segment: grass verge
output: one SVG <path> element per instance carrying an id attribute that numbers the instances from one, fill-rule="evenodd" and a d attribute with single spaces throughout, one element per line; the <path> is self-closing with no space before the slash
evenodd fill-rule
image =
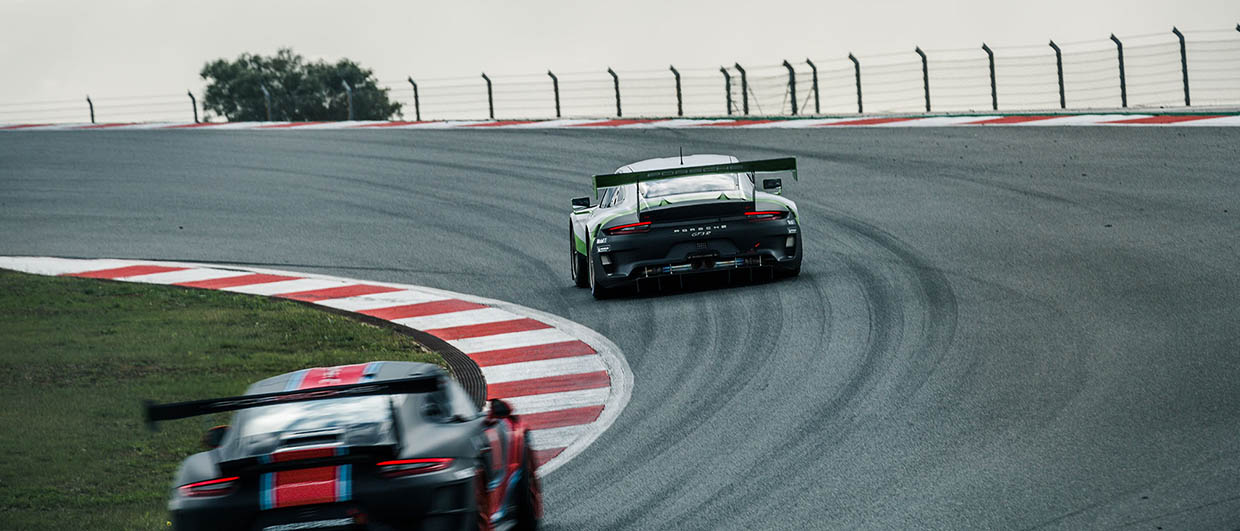
<path id="1" fill-rule="evenodd" d="M 200 437 L 207 428 L 227 419 L 206 417 L 163 423 L 159 432 L 147 431 L 141 421 L 140 400 L 173 401 L 240 394 L 252 381 L 302 368 L 382 360 L 424 361 L 444 365 L 443 360 L 405 335 L 291 302 L 215 291 L 59 277 L 45 277 L 0 270 L 0 383 L 0 456 L 0 529 L 164 529 L 166 499 L 174 471 L 182 458 L 201 450 Z"/>

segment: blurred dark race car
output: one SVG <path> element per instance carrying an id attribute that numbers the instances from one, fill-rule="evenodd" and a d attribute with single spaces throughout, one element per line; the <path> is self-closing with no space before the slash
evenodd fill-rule
<path id="1" fill-rule="evenodd" d="M 243 396 L 145 406 L 148 423 L 237 410 L 230 426 L 213 427 L 203 439 L 209 450 L 187 457 L 176 474 L 169 503 L 172 525 L 179 530 L 258 530 L 273 531 L 371 529 L 536 529 L 542 513 L 540 488 L 526 426 L 504 401 L 492 400 L 484 414 L 461 386 L 435 365 L 406 362 L 374 362 L 362 364 L 308 369 L 268 378 L 252 385 Z"/>

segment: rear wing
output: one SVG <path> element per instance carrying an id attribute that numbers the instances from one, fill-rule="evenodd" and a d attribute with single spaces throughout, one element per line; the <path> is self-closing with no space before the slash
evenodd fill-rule
<path id="1" fill-rule="evenodd" d="M 152 428 L 157 422 L 278 404 L 350 397 L 435 392 L 442 387 L 441 375 L 428 375 L 399 379 L 260 394 L 162 404 L 146 401 L 144 405 L 144 414 L 147 425 Z"/>
<path id="2" fill-rule="evenodd" d="M 757 172 L 774 172 L 791 171 L 794 179 L 797 180 L 797 170 L 796 159 L 792 157 L 700 166 L 678 167 L 645 171 L 597 175 L 593 177 L 596 195 L 599 188 L 603 188 L 663 179 L 700 175 Z"/>

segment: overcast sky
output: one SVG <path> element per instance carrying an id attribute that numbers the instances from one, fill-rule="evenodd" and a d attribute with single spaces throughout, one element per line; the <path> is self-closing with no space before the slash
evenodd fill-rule
<path id="1" fill-rule="evenodd" d="M 474 76 L 483 70 L 496 74 L 541 73 L 550 68 L 562 71 L 621 69 L 707 68 L 730 63 L 777 64 L 782 60 L 911 50 L 916 45 L 928 50 L 979 46 L 1044 45 L 1049 37 L 1062 42 L 1166 32 L 1174 25 L 1186 30 L 1228 30 L 1240 23 L 1240 0 L 1049 0 L 1014 2 L 998 0 L 881 0 L 838 2 L 815 0 L 631 0 L 616 2 L 525 0 L 477 0 L 419 1 L 217 0 L 210 1 L 0 0 L 0 60 L 5 76 L 0 88 L 0 104 L 80 98 L 88 93 L 97 98 L 201 92 L 200 70 L 205 61 L 246 52 L 271 53 L 284 45 L 312 58 L 351 58 L 374 70 L 381 80 Z"/>

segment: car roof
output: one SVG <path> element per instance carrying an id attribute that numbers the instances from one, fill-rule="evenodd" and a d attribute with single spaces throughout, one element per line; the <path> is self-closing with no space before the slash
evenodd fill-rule
<path id="1" fill-rule="evenodd" d="M 737 158 L 729 155 L 709 154 L 695 154 L 690 155 L 648 159 L 628 164 L 617 169 L 615 173 L 628 173 L 638 171 L 645 171 L 672 168 L 680 166 L 698 166 L 739 162 Z"/>
<path id="2" fill-rule="evenodd" d="M 358 381 L 340 381 L 339 384 L 396 379 L 420 375 L 446 374 L 440 367 L 427 363 L 396 361 L 375 361 L 366 363 L 331 367 L 317 367 L 304 369 L 267 378 L 254 383 L 246 391 L 246 395 L 292 390 L 303 388 L 321 387 L 326 384 L 306 381 L 307 375 L 314 377 L 332 369 L 341 369 L 353 375 Z M 360 374 L 364 380 L 355 377 Z"/>

